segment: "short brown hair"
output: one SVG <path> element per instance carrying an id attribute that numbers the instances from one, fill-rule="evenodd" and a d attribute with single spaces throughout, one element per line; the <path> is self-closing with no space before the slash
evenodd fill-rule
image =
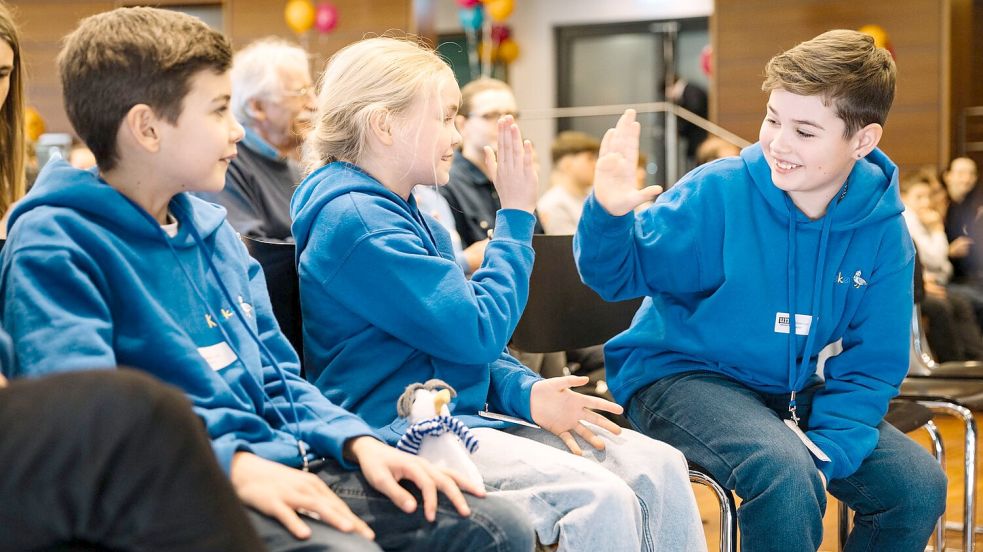
<path id="1" fill-rule="evenodd" d="M 459 115 L 466 117 L 470 116 L 473 108 L 473 100 L 476 95 L 489 90 L 501 90 L 513 93 L 512 88 L 506 83 L 500 80 L 487 77 L 482 77 L 466 84 L 461 90 L 462 97 Z"/>
<path id="2" fill-rule="evenodd" d="M 563 131 L 557 135 L 551 146 L 551 151 L 553 163 L 557 162 L 564 157 L 568 155 L 573 155 L 585 152 L 589 152 L 597 155 L 601 144 L 598 140 L 586 133 L 578 131 Z"/>
<path id="3" fill-rule="evenodd" d="M 872 123 L 884 124 L 894 99 L 896 82 L 896 67 L 891 55 L 886 49 L 876 47 L 871 36 L 853 30 L 831 30 L 773 57 L 767 64 L 762 88 L 766 93 L 780 88 L 797 95 L 821 96 L 825 105 L 833 105 L 837 114 L 846 124 L 845 137 L 849 137 L 865 126 Z"/>
<path id="4" fill-rule="evenodd" d="M 232 51 L 229 40 L 197 18 L 174 11 L 151 8 L 135 7 L 118 9 L 84 18 L 76 30 L 67 36 L 57 61 L 61 79 L 66 110 L 73 127 L 95 156 L 101 169 L 112 169 L 119 160 L 116 139 L 121 121 L 134 105 L 145 104 L 167 121 L 175 124 L 183 109 L 183 100 L 190 90 L 190 79 L 203 69 L 223 73 L 231 67 Z"/>

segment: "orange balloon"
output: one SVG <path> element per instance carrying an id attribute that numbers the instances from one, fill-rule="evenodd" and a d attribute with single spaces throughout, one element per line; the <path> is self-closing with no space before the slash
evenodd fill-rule
<path id="1" fill-rule="evenodd" d="M 310 0 L 290 0 L 286 5 L 284 12 L 285 21 L 290 28 L 297 34 L 302 34 L 310 29 L 313 25 L 315 21 L 316 13 L 315 7 Z"/>
<path id="2" fill-rule="evenodd" d="M 25 135 L 30 142 L 36 142 L 40 135 L 44 133 L 46 129 L 45 123 L 39 112 L 34 107 L 27 107 L 24 113 Z"/>
<path id="3" fill-rule="evenodd" d="M 889 43 L 888 34 L 884 28 L 878 25 L 873 24 L 869 24 L 862 27 L 857 31 L 869 35 L 874 39 L 875 46 L 879 48 L 887 48 Z"/>
<path id="4" fill-rule="evenodd" d="M 507 64 L 511 63 L 519 56 L 520 52 L 519 46 L 513 39 L 509 38 L 501 42 L 498 49 L 498 59 Z"/>
<path id="5" fill-rule="evenodd" d="M 499 50 L 493 45 L 486 41 L 482 41 L 477 44 L 477 51 L 479 59 L 482 63 L 487 59 L 491 62 L 497 61 L 499 56 Z"/>
<path id="6" fill-rule="evenodd" d="M 514 0 L 484 0 L 484 8 L 487 15 L 495 22 L 499 23 L 505 21 L 511 14 L 514 8 Z"/>

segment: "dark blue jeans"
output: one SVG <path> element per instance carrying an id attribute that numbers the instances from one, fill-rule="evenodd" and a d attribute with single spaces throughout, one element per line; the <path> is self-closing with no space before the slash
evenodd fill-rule
<path id="1" fill-rule="evenodd" d="M 772 395 L 757 392 L 730 378 L 709 372 L 689 372 L 664 378 L 637 392 L 629 404 L 628 417 L 640 432 L 679 448 L 689 460 L 704 467 L 727 488 L 734 490 L 743 501 L 737 513 L 743 551 L 816 551 L 821 545 L 826 498 L 818 471 L 808 450 L 781 420 L 787 416 L 788 394 Z M 879 444 L 853 475 L 829 482 L 828 491 L 856 512 L 854 528 L 845 547 L 845 551 L 922 551 L 946 503 L 946 478 L 931 454 L 891 426 L 881 422 Z M 796 395 L 801 427 L 807 428 L 813 394 L 823 386 L 821 382 Z"/>
<path id="2" fill-rule="evenodd" d="M 250 520 L 271 552 L 363 552 L 387 550 L 430 552 L 453 551 L 502 552 L 529 552 L 534 549 L 535 539 L 532 524 L 518 508 L 504 498 L 492 496 L 481 499 L 465 494 L 472 514 L 466 518 L 460 517 L 451 503 L 441 493 L 435 522 L 431 523 L 424 519 L 421 496 L 414 486 L 408 486 L 420 505 L 414 513 L 407 514 L 398 509 L 388 498 L 372 488 L 360 473 L 343 470 L 335 463 L 329 462 L 318 474 L 338 496 L 344 500 L 351 510 L 368 524 L 377 535 L 374 543 L 359 536 L 340 532 L 323 523 L 303 518 L 312 530 L 312 536 L 304 541 L 297 540 L 278 521 L 250 510 Z"/>

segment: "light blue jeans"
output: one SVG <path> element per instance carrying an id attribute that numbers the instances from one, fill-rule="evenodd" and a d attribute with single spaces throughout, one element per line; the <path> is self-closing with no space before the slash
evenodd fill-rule
<path id="1" fill-rule="evenodd" d="M 807 449 L 781 420 L 787 412 L 789 394 L 774 395 L 759 393 L 726 376 L 707 372 L 691 372 L 666 377 L 639 391 L 629 402 L 628 417 L 642 432 L 677 446 L 690 460 L 706 468 L 724 486 L 735 491 L 744 500 L 737 514 L 743 551 L 815 552 L 821 544 L 826 497 L 818 471 Z M 844 549 L 848 552 L 867 551 L 922 552 L 946 504 L 946 479 L 935 460 L 924 448 L 882 421 L 878 445 L 853 475 L 829 482 L 828 491 L 855 511 L 854 526 Z M 818 383 L 797 394 L 797 410 L 803 427 L 807 427 L 813 395 L 824 384 Z"/>
<path id="2" fill-rule="evenodd" d="M 678 450 L 628 429 L 617 437 L 591 425 L 606 441 L 606 450 L 598 451 L 577 437 L 585 457 L 571 454 L 559 438 L 545 430 L 516 426 L 503 431 L 486 428 L 472 430 L 481 442 L 479 448 L 472 456 L 484 478 L 489 495 L 509 499 L 526 513 L 541 541 L 546 544 L 559 543 L 559 551 L 656 551 L 677 552 L 706 551 L 704 531 L 688 476 L 687 463 Z"/>

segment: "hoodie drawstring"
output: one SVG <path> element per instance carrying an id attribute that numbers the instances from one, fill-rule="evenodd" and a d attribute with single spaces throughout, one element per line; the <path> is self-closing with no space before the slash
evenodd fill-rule
<path id="1" fill-rule="evenodd" d="M 220 277 L 211 257 L 207 252 L 203 240 L 191 220 L 189 215 L 183 222 L 199 247 L 225 298 L 229 302 L 230 307 L 259 349 L 274 368 L 284 388 L 294 419 L 294 436 L 304 471 L 309 470 L 308 446 L 300 437 L 300 419 L 292 393 L 282 369 L 270 351 L 247 322 L 237 303 L 233 300 L 227 287 Z M 141 207 L 125 196 L 123 196 L 139 213 L 159 231 L 185 278 L 199 300 L 213 320 L 221 320 L 212 310 L 206 298 L 193 279 L 171 243 L 155 219 Z M 221 322 L 216 325 L 226 342 L 239 359 L 243 358 Z M 273 403 L 262 382 L 258 381 L 248 369 L 244 370 L 269 403 Z M 286 429 L 291 425 L 280 411 L 274 407 L 274 412 Z"/>
<path id="2" fill-rule="evenodd" d="M 789 319 L 788 355 L 789 383 L 791 391 L 788 409 L 792 420 L 798 426 L 799 420 L 796 410 L 796 392 L 810 374 L 806 372 L 811 358 L 811 350 L 814 345 L 818 322 L 817 309 L 821 306 L 827 249 L 833 211 L 845 195 L 845 186 L 838 194 L 836 200 L 831 202 L 823 221 L 817 255 L 814 281 L 809 314 L 812 318 L 808 327 L 806 341 L 801 361 L 797 363 L 796 302 L 796 245 L 797 223 L 794 206 L 788 196 L 784 197 L 789 208 L 788 247 L 787 267 L 788 271 L 788 297 Z"/>

